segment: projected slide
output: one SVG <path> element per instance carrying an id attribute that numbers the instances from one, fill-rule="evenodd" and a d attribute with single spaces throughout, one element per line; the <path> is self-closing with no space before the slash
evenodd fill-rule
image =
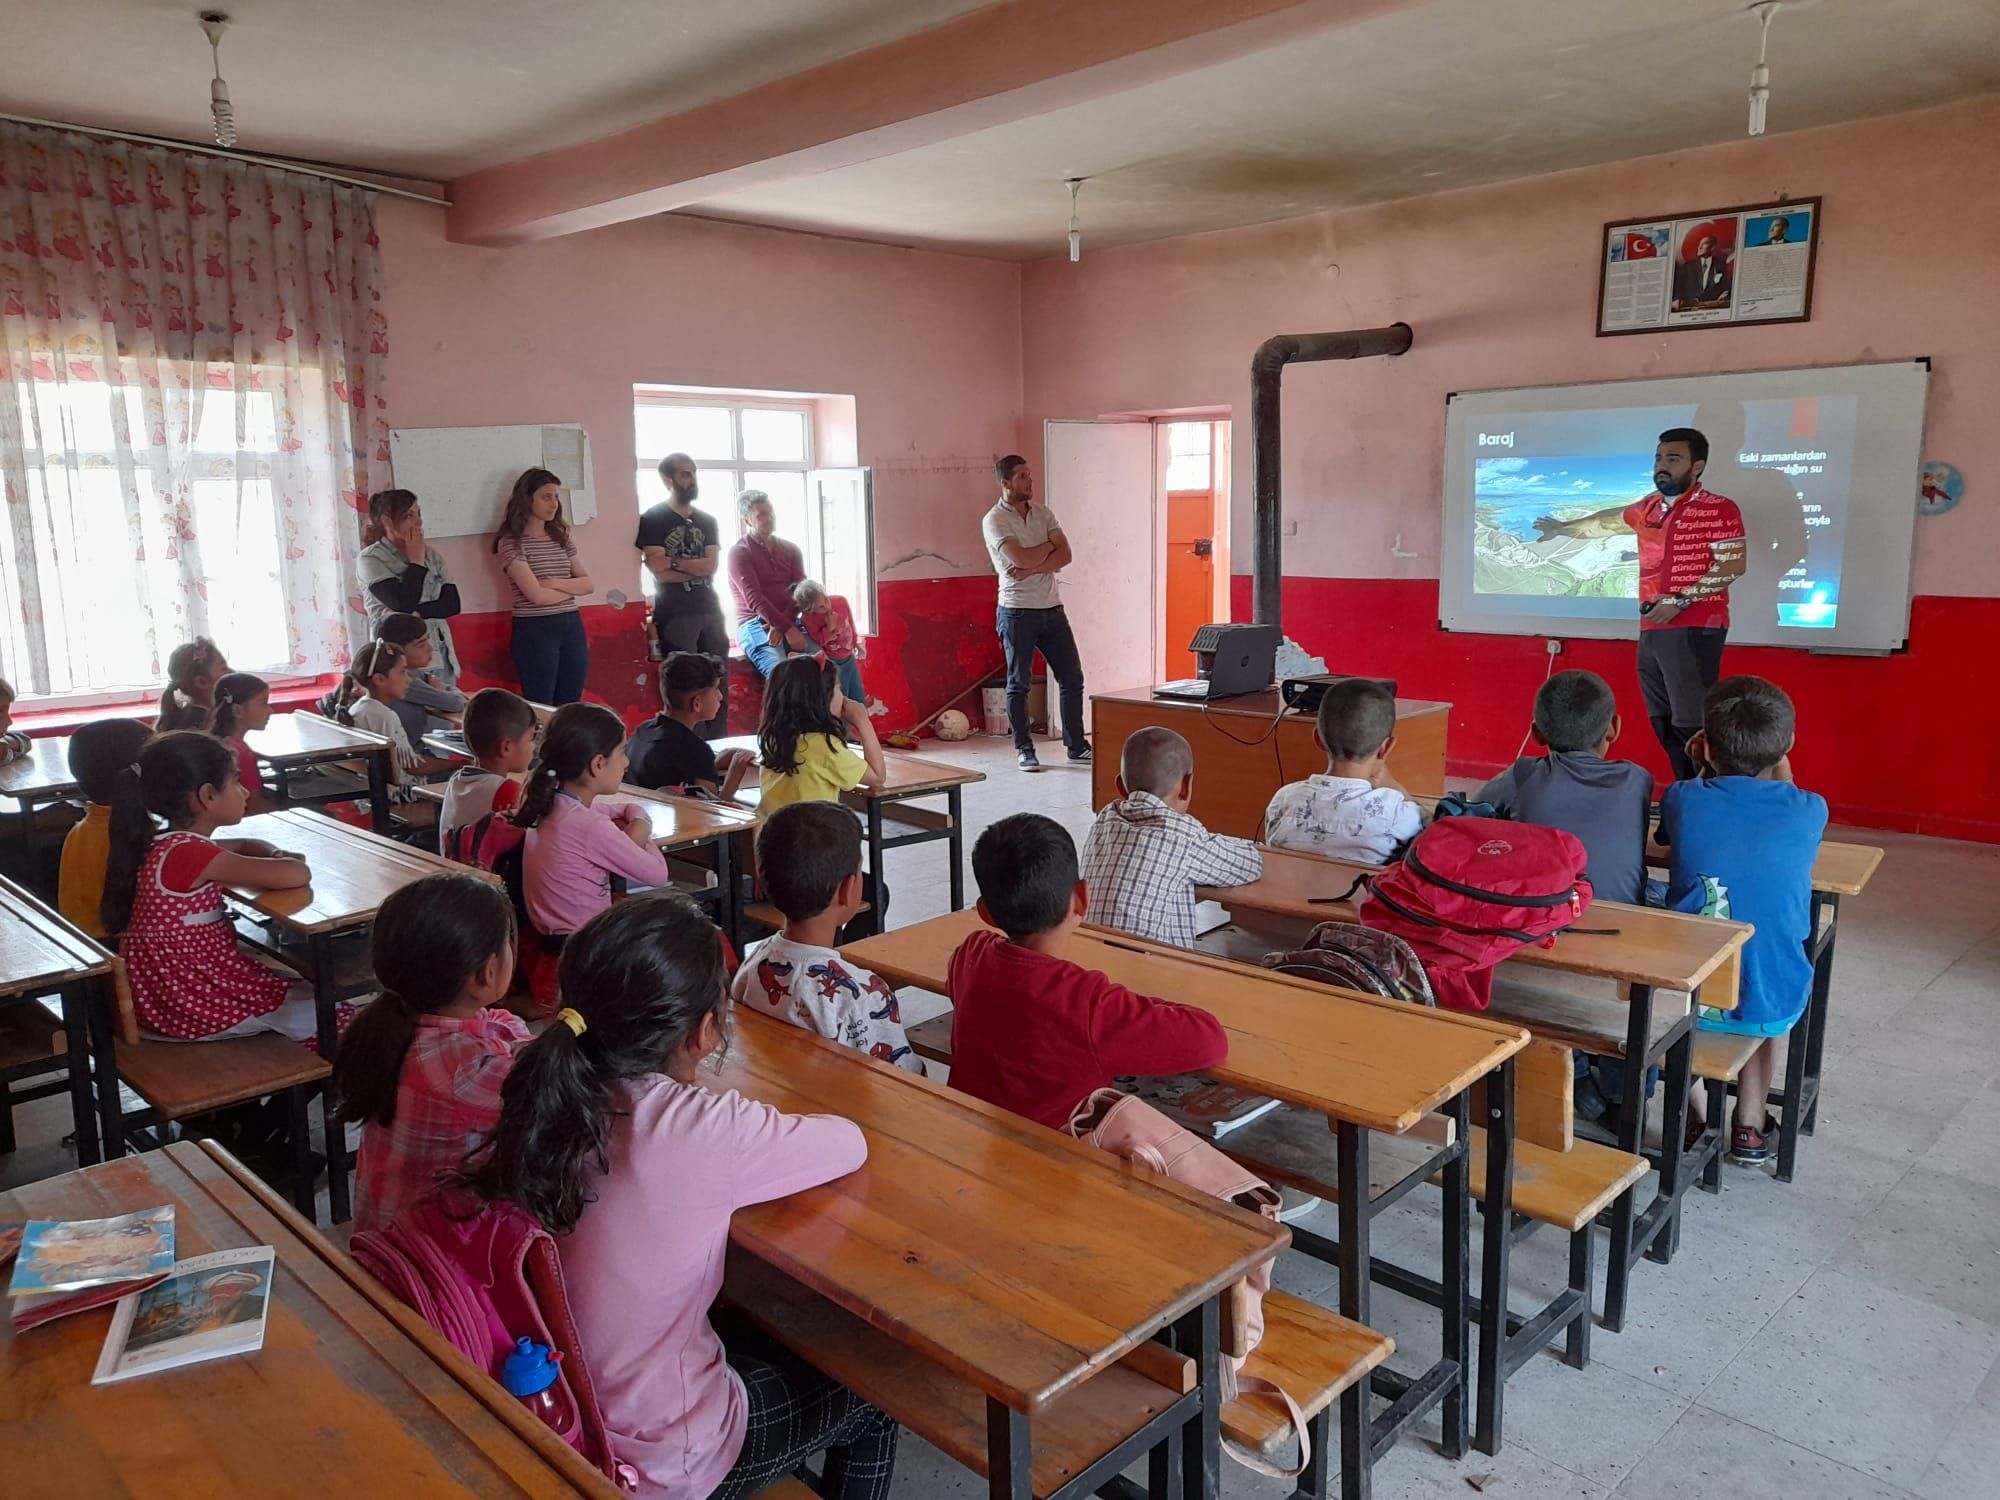
<path id="1" fill-rule="evenodd" d="M 1556 525 L 1621 511 L 1652 491 L 1656 440 L 1669 427 L 1695 427 L 1710 439 L 1703 488 L 1736 501 L 1746 529 L 1746 573 L 1730 590 L 1731 638 L 1740 642 L 1843 645 L 1899 640 L 1906 616 L 1914 483 L 1922 414 L 1922 383 L 1872 395 L 1851 379 L 1857 369 L 1922 373 L 1921 367 L 1901 364 L 1454 396 L 1448 426 L 1444 622 L 1449 628 L 1559 635 L 1636 633 L 1639 563 L 1635 536 L 1613 521 L 1577 538 Z"/>

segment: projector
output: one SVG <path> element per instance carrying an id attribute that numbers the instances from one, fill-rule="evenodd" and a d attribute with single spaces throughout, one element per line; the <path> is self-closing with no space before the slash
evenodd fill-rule
<path id="1" fill-rule="evenodd" d="M 1328 688 L 1338 683 L 1351 680 L 1366 680 L 1375 682 L 1386 690 L 1393 699 L 1397 693 L 1397 683 L 1394 679 L 1356 678 L 1354 674 L 1319 674 L 1285 679 L 1281 685 L 1281 695 L 1286 708 L 1295 710 L 1302 715 L 1315 715 Z"/>

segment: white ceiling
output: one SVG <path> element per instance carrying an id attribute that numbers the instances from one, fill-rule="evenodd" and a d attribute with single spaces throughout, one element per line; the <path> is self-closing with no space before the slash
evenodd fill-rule
<path id="1" fill-rule="evenodd" d="M 1736 0 L 1426 0 L 1317 37 L 1034 118 L 836 171 L 766 185 L 699 205 L 703 214 L 1020 258 L 1060 253 L 1068 213 L 1065 175 L 1088 175 L 1081 210 L 1088 245 L 1107 245 L 1257 222 L 1740 138 L 1757 32 Z M 222 53 L 244 148 L 355 164 L 437 180 L 624 129 L 890 40 L 980 7 L 978 0 L 225 0 L 234 20 Z M 2000 90 L 2000 0 L 1790 0 L 1772 27 L 1772 133 L 1918 108 Z M 0 0 L 0 110 L 196 139 L 207 130 L 208 53 L 191 5 L 174 0 Z"/>
<path id="2" fill-rule="evenodd" d="M 732 195 L 701 206 L 702 213 L 1025 258 L 1062 253 L 1069 209 L 1065 176 L 1088 176 L 1079 200 L 1086 244 L 1103 246 L 1290 217 L 1743 138 L 1758 29 L 1732 0 L 1433 0 L 1263 54 L 906 154 Z M 1769 129 L 1775 133 L 1930 106 L 2000 90 L 2000 0 L 1794 0 L 1773 21 Z M 1993 185 L 2000 192 L 2000 141 Z"/>
<path id="3" fill-rule="evenodd" d="M 352 163 L 436 181 L 613 132 L 747 89 L 979 9 L 992 0 L 207 0 L 231 17 L 221 56 L 244 149 Z M 207 139 L 210 50 L 197 20 L 202 0 L 0 0 L 0 111 L 185 138 Z"/>

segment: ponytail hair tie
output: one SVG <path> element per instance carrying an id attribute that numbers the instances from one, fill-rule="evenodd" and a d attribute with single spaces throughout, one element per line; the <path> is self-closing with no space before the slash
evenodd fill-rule
<path id="1" fill-rule="evenodd" d="M 587 1021 L 579 1012 L 572 1008 L 564 1008 L 559 1010 L 555 1019 L 559 1022 L 568 1026 L 576 1037 L 581 1037 L 587 1029 Z"/>

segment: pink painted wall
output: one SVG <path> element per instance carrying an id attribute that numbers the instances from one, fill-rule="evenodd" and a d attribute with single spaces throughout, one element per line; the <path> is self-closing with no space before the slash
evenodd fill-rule
<path id="1" fill-rule="evenodd" d="M 1953 514 L 1920 524 L 1914 577 L 1919 595 L 2000 594 L 2000 433 L 1990 409 L 2000 382 L 2000 100 L 1740 143 L 1283 223 L 1086 254 L 1079 266 L 1051 260 L 1026 267 L 1023 288 L 1025 404 L 1031 431 L 1045 418 L 1221 404 L 1247 424 L 1249 357 L 1272 334 L 1411 323 L 1415 348 L 1399 360 L 1299 367 L 1286 374 L 1285 513 L 1300 529 L 1284 543 L 1287 575 L 1434 578 L 1438 571 L 1445 397 L 1448 391 L 1932 356 L 1927 454 L 1956 462 L 1975 494 Z M 1599 228 L 1607 220 L 1782 197 L 1825 196 L 1814 318 L 1805 324 L 1599 339 L 1593 336 Z M 1236 446 L 1236 571 L 1250 571 L 1248 427 Z M 1391 555 L 1398 533 L 1412 560 Z"/>
<path id="2" fill-rule="evenodd" d="M 1019 271 L 1009 264 L 679 218 L 658 218 L 499 251 L 449 242 L 441 210 L 385 199 L 378 212 L 393 351 L 390 418 L 399 427 L 577 421 L 591 438 L 599 515 L 578 532 L 583 560 L 601 589 L 637 590 L 638 558 L 630 546 L 637 512 L 661 494 L 635 495 L 631 387 L 651 383 L 852 394 L 856 400 L 858 461 L 875 467 L 878 553 L 887 580 L 989 571 L 976 531 L 991 490 L 990 456 L 1015 444 L 1020 422 Z M 505 591 L 483 539 L 439 540 L 470 611 L 504 609 Z M 733 531 L 733 495 L 703 501 Z"/>

